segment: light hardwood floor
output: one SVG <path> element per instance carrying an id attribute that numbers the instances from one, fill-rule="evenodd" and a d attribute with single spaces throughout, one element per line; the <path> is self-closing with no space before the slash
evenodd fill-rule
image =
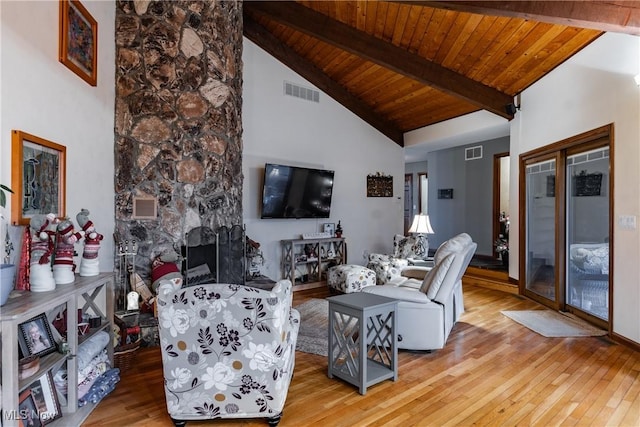
<path id="1" fill-rule="evenodd" d="M 383 382 L 368 388 L 365 396 L 360 395 L 355 387 L 326 375 L 327 363 L 325 357 L 297 352 L 295 373 L 289 391 L 280 426 L 440 426 L 445 425 L 468 426 L 560 425 L 567 426 L 640 426 L 640 353 L 604 338 L 545 338 L 501 315 L 500 310 L 543 309 L 540 305 L 519 296 L 495 290 L 465 285 L 465 314 L 453 330 L 444 349 L 430 353 L 401 351 L 399 355 L 399 380 Z M 148 348 L 140 351 L 137 366 L 124 374 L 115 391 L 105 398 L 86 421 L 85 426 L 172 426 L 166 413 L 159 348 Z M 267 426 L 264 420 L 189 422 L 194 426 Z M 294 306 L 309 298 L 326 296 L 325 291 L 310 290 L 294 293 Z"/>

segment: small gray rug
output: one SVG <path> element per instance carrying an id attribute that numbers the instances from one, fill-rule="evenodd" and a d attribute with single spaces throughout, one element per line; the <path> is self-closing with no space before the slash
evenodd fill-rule
<path id="1" fill-rule="evenodd" d="M 568 313 L 561 313 L 550 310 L 524 310 L 520 311 L 501 311 L 502 314 L 506 316 L 539 334 L 546 337 L 570 337 L 601 336 L 606 335 L 608 332 L 598 328 Z"/>
<path id="2" fill-rule="evenodd" d="M 296 307 L 300 314 L 300 326 L 297 341 L 296 350 L 298 351 L 320 355 L 327 356 L 328 338 L 328 301 L 323 299 L 316 299 L 314 298 Z"/>

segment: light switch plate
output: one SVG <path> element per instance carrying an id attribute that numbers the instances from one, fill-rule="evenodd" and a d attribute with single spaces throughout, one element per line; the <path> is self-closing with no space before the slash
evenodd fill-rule
<path id="1" fill-rule="evenodd" d="M 637 226 L 636 223 L 636 216 L 634 215 L 619 215 L 618 218 L 618 224 L 620 228 L 627 229 L 631 229 L 635 230 Z"/>

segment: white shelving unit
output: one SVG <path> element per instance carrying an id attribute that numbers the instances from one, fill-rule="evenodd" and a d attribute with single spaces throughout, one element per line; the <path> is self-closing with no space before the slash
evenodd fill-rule
<path id="1" fill-rule="evenodd" d="M 346 260 L 346 243 L 344 238 L 320 238 L 316 239 L 293 239 L 281 240 L 282 248 L 282 276 L 292 282 L 294 291 L 325 286 L 326 271 L 330 265 L 344 264 Z"/>
<path id="2" fill-rule="evenodd" d="M 2 354 L 2 414 L 18 414 L 19 394 L 33 382 L 51 369 L 52 375 L 66 364 L 67 374 L 67 397 L 62 397 L 58 391 L 62 413 L 62 417 L 47 425 L 57 426 L 80 425 L 94 408 L 95 404 L 88 404 L 79 409 L 78 404 L 78 375 L 76 355 L 80 343 L 102 330 L 109 333 L 110 339 L 107 347 L 109 358 L 113 366 L 113 342 L 112 338 L 113 306 L 113 273 L 102 273 L 97 276 L 89 277 L 76 276 L 75 282 L 64 285 L 57 285 L 55 290 L 46 292 L 24 292 L 18 297 L 9 299 L 0 311 Z M 38 371 L 27 378 L 19 379 L 19 325 L 44 312 L 49 318 L 52 313 L 61 312 L 67 309 L 67 342 L 70 350 L 68 354 L 56 352 L 41 357 Z M 102 324 L 79 338 L 77 333 L 78 329 L 78 321 L 76 313 L 78 309 L 94 316 L 100 316 Z M 20 425 L 17 417 L 3 416 L 2 425 L 7 427 Z"/>

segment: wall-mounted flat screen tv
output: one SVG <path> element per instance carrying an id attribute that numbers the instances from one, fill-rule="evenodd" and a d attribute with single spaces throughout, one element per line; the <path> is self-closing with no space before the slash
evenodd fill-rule
<path id="1" fill-rule="evenodd" d="M 334 171 L 282 165 L 267 163 L 265 166 L 261 218 L 329 218 L 330 213 L 334 176 Z"/>

